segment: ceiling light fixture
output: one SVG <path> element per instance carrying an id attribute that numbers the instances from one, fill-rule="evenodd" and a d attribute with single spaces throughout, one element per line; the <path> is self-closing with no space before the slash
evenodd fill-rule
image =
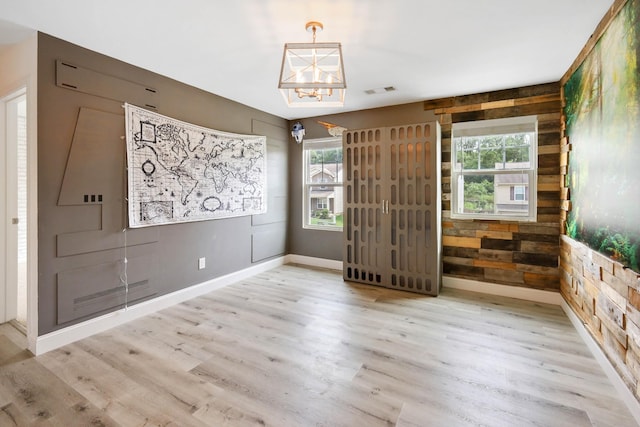
<path id="1" fill-rule="evenodd" d="M 305 25 L 306 30 L 313 33 L 313 43 L 285 43 L 279 83 L 279 87 L 289 107 L 340 107 L 344 105 L 344 98 L 346 86 L 341 48 L 341 44 L 336 42 L 316 43 L 316 32 L 324 30 L 321 22 L 311 21 Z"/>

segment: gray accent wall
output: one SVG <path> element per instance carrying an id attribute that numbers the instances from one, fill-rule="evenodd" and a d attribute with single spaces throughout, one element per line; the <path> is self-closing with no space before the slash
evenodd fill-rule
<path id="1" fill-rule="evenodd" d="M 302 144 L 297 145 L 289 135 L 290 174 L 289 179 L 290 195 L 289 252 L 293 254 L 342 261 L 343 236 L 341 232 L 306 229 L 302 227 L 303 190 L 302 181 Z M 305 139 L 326 138 L 330 136 L 326 128 L 317 121 L 335 124 L 352 130 L 365 128 L 394 126 L 433 121 L 436 118 L 432 111 L 425 111 L 423 102 L 393 106 L 303 119 L 299 120 L 305 128 L 306 134 Z M 289 121 L 289 131 L 295 121 Z"/>
<path id="2" fill-rule="evenodd" d="M 288 173 L 290 150 L 287 121 L 134 66 L 41 33 L 38 37 L 38 300 L 39 334 L 44 334 L 132 304 L 169 293 L 249 267 L 253 264 L 287 253 L 287 226 L 289 203 Z M 123 102 L 131 102 L 183 121 L 227 132 L 266 135 L 268 148 L 268 212 L 262 215 L 158 226 L 139 229 L 126 229 L 126 197 L 124 123 Z M 130 293 L 125 296 L 122 277 L 127 272 Z M 206 257 L 206 268 L 199 270 L 197 260 Z"/>

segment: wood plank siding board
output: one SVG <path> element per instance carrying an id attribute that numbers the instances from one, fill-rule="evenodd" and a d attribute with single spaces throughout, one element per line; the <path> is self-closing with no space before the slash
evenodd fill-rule
<path id="1" fill-rule="evenodd" d="M 459 276 L 476 280 L 484 280 L 484 269 L 480 267 L 476 267 L 472 266 L 453 263 L 443 258 L 443 273 L 447 275 L 454 276 Z"/>
<path id="2" fill-rule="evenodd" d="M 546 84 L 540 84 L 517 88 L 494 91 L 476 94 L 465 95 L 449 98 L 433 100 L 428 100 L 424 102 L 424 110 L 435 110 L 453 108 L 462 106 L 475 105 L 498 101 L 523 99 L 548 95 L 558 96 L 560 89 L 558 81 Z"/>
<path id="3" fill-rule="evenodd" d="M 511 285 L 560 290 L 560 274 L 550 274 L 546 269 L 558 267 L 560 216 L 560 172 L 560 149 L 562 107 L 559 81 L 551 83 L 428 101 L 424 101 L 424 110 L 433 110 L 442 124 L 443 180 L 443 216 L 447 217 L 443 233 L 444 273 L 486 282 L 497 282 Z M 533 223 L 450 219 L 451 199 L 451 129 L 453 123 L 487 119 L 511 117 L 532 114 L 538 115 L 538 165 L 537 222 Z M 522 271 L 529 267 L 545 269 L 541 271 Z"/>
<path id="4" fill-rule="evenodd" d="M 559 111 L 561 105 L 559 101 L 553 101 L 549 102 L 539 103 L 534 104 L 483 110 L 472 111 L 460 113 L 452 113 L 452 119 L 453 123 L 481 120 L 493 119 L 509 117 L 526 116 L 526 115 L 550 113 Z"/>
<path id="5" fill-rule="evenodd" d="M 520 249 L 520 241 L 516 240 L 512 240 L 498 239 L 486 237 L 481 239 L 481 244 L 480 248 L 485 249 L 490 249 L 507 251 L 511 251 L 516 254 Z"/>
<path id="6" fill-rule="evenodd" d="M 545 133 L 539 133 L 538 138 L 538 147 L 545 147 L 544 149 L 539 149 L 539 154 L 556 154 L 558 151 L 552 152 L 554 153 L 549 153 L 545 152 L 548 148 L 547 147 L 550 146 L 559 151 L 559 147 L 558 141 L 560 136 L 560 132 L 556 128 L 554 131 Z M 542 153 L 540 151 L 540 150 L 544 151 Z M 557 121 L 555 124 L 557 125 Z"/>
<path id="7" fill-rule="evenodd" d="M 517 252 L 513 254 L 513 259 L 516 263 L 533 265 L 537 266 L 558 267 L 558 256 L 554 254 L 540 253 L 535 253 Z"/>
<path id="8" fill-rule="evenodd" d="M 459 113 L 472 112 L 480 110 L 486 111 L 487 110 L 498 110 L 502 108 L 507 108 L 523 106 L 527 106 L 538 103 L 545 103 L 560 102 L 560 96 L 557 92 L 553 94 L 541 95 L 524 98 L 500 100 L 483 102 L 478 104 L 463 105 L 438 109 L 434 110 L 436 114 L 444 112 L 454 114 Z"/>
<path id="9" fill-rule="evenodd" d="M 465 258 L 470 259 L 474 259 L 479 257 L 481 249 L 477 248 L 471 248 L 448 246 L 443 246 L 443 254 L 444 256 Z"/>

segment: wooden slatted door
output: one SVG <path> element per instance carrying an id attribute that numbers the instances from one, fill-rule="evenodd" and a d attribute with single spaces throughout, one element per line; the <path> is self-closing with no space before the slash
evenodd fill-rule
<path id="1" fill-rule="evenodd" d="M 345 190 L 344 279 L 431 295 L 438 295 L 441 279 L 441 204 L 439 195 L 440 175 L 440 128 L 437 122 L 353 131 L 346 132 L 343 138 L 344 159 L 346 173 Z"/>
<path id="2" fill-rule="evenodd" d="M 346 172 L 345 187 L 345 199 L 344 232 L 345 239 L 344 254 L 344 277 L 349 280 L 380 285 L 389 282 L 386 260 L 388 253 L 384 230 L 388 227 L 388 219 L 384 214 L 384 200 L 388 200 L 388 190 L 383 179 L 385 168 L 382 152 L 384 148 L 383 144 L 386 139 L 386 130 L 381 128 L 346 132 L 343 136 L 343 168 Z"/>
<path id="3" fill-rule="evenodd" d="M 405 290 L 433 295 L 437 295 L 440 285 L 440 214 L 441 206 L 438 194 L 438 185 L 440 130 L 437 122 L 389 128 L 389 139 L 386 156 L 389 160 L 389 177 L 390 199 L 389 208 L 390 226 L 389 230 L 390 250 L 390 287 Z"/>

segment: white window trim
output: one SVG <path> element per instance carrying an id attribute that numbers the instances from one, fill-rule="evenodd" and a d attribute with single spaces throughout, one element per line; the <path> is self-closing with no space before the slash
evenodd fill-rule
<path id="1" fill-rule="evenodd" d="M 302 179 L 303 196 L 302 199 L 302 228 L 307 229 L 327 231 L 343 231 L 343 227 L 339 226 L 325 225 L 315 225 L 309 224 L 308 219 L 310 215 L 309 209 L 310 201 L 309 195 L 311 187 L 316 187 L 320 185 L 328 187 L 343 187 L 343 183 L 318 183 L 306 182 L 308 174 L 308 163 L 307 158 L 308 150 L 313 149 L 336 148 L 342 148 L 342 137 L 331 137 L 329 138 L 323 138 L 303 140 L 302 159 L 303 168 Z M 328 199 L 326 204 L 329 204 Z"/>
<path id="2" fill-rule="evenodd" d="M 456 123 L 452 124 L 451 145 L 451 215 L 453 219 L 510 221 L 523 222 L 537 222 L 537 198 L 538 136 L 537 115 L 517 117 L 483 120 L 470 122 Z M 457 152 L 453 138 L 461 136 L 476 136 L 489 135 L 497 131 L 504 132 L 528 132 L 533 131 L 535 135 L 535 143 L 531 145 L 531 169 L 524 170 L 529 177 L 528 187 L 529 193 L 529 208 L 527 216 L 523 216 L 503 214 L 480 214 L 459 212 L 458 199 L 458 180 L 465 175 L 491 175 L 510 174 L 523 171 L 522 169 L 511 170 L 497 169 L 491 169 L 467 171 L 458 171 L 455 166 L 457 162 L 456 156 Z"/>

